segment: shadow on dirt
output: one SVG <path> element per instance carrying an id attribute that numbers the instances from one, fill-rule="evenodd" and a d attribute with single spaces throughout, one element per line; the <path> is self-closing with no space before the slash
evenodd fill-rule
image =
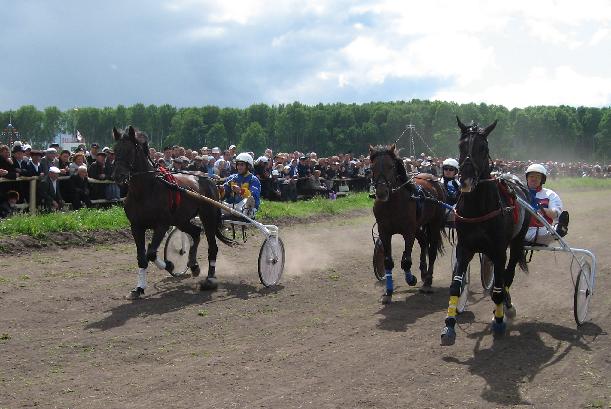
<path id="1" fill-rule="evenodd" d="M 472 358 L 462 361 L 454 357 L 444 357 L 443 361 L 466 366 L 471 374 L 477 375 L 485 380 L 487 385 L 481 395 L 484 400 L 500 405 L 533 405 L 523 399 L 520 392 L 520 385 L 527 382 L 531 382 L 540 371 L 563 360 L 573 348 L 578 348 L 586 351 L 590 351 L 589 343 L 604 332 L 600 327 L 592 323 L 587 323 L 578 329 L 570 328 L 548 323 L 530 323 L 518 324 L 510 328 L 510 332 L 506 337 L 494 341 L 493 345 L 487 349 L 480 349 L 481 343 L 486 337 L 493 337 L 488 329 L 468 336 L 477 340 Z"/>
<path id="2" fill-rule="evenodd" d="M 404 290 L 399 287 L 393 295 L 393 303 L 383 306 L 375 313 L 383 316 L 377 324 L 378 329 L 389 331 L 405 332 L 409 325 L 430 314 L 437 313 L 447 308 L 448 298 L 448 289 L 445 287 L 433 287 L 433 294 L 420 294 L 416 288 Z"/>
<path id="3" fill-rule="evenodd" d="M 107 311 L 111 314 L 99 321 L 88 324 L 84 329 L 98 329 L 103 331 L 124 325 L 129 319 L 164 314 L 182 309 L 191 305 L 202 305 L 236 298 L 241 299 L 249 299 L 261 297 L 281 291 L 285 286 L 279 285 L 272 288 L 252 285 L 244 282 L 220 282 L 218 290 L 214 292 L 206 291 L 198 292 L 196 283 L 171 285 L 172 282 L 176 284 L 176 278 L 163 279 L 154 289 L 148 289 L 148 295 L 138 300 L 132 301 L 126 299 L 122 304 Z"/>

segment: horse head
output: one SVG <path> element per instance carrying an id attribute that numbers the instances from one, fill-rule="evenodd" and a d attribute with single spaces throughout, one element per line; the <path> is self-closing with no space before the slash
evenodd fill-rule
<path id="1" fill-rule="evenodd" d="M 375 190 L 376 199 L 384 202 L 388 201 L 393 190 L 401 185 L 407 178 L 405 168 L 402 161 L 398 156 L 395 143 L 389 147 L 387 146 L 380 146 L 374 147 L 370 145 L 369 149 L 372 173 L 372 178 Z"/>
<path id="2" fill-rule="evenodd" d="M 459 143 L 459 166 L 460 184 L 461 192 L 468 193 L 473 190 L 481 179 L 490 177 L 490 160 L 488 142 L 488 136 L 497 125 L 496 120 L 491 124 L 484 128 L 472 122 L 470 125 L 463 124 L 457 115 L 458 125 L 461 131 Z"/>
<path id="3" fill-rule="evenodd" d="M 141 172 L 146 172 L 152 169 L 148 154 L 148 145 L 146 141 L 142 142 L 143 137 L 147 136 L 130 126 L 126 129 L 120 131 L 113 127 L 113 136 L 115 140 L 115 144 L 114 148 L 115 156 L 114 168 L 112 176 L 113 180 L 119 184 L 123 184 L 127 182 L 133 174 Z"/>

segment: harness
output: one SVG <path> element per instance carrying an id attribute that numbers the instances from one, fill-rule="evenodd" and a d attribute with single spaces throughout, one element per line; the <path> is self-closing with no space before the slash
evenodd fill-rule
<path id="1" fill-rule="evenodd" d="M 463 223 L 477 223 L 489 220 L 501 215 L 507 214 L 513 212 L 514 223 L 517 223 L 518 212 L 519 208 L 515 205 L 515 201 L 507 189 L 503 184 L 500 179 L 496 178 L 482 179 L 481 182 L 494 182 L 497 184 L 498 208 L 490 212 L 478 217 L 466 217 L 459 215 L 455 208 L 453 210 L 455 217 L 455 221 Z M 501 192 L 505 192 L 502 194 L 507 198 L 511 199 L 507 201 L 512 205 L 503 208 L 501 197 Z M 462 195 L 461 195 L 458 202 L 464 199 Z"/>

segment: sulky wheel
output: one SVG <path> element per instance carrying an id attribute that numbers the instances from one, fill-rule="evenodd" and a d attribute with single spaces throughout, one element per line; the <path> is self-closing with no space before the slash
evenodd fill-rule
<path id="1" fill-rule="evenodd" d="M 190 236 L 177 228 L 173 228 L 166 241 L 164 249 L 164 259 L 172 263 L 174 267 L 170 274 L 175 277 L 183 276 L 189 268 L 188 264 L 189 258 L 189 249 L 192 244 L 192 240 Z"/>
<path id="2" fill-rule="evenodd" d="M 592 290 L 590 286 L 591 266 L 587 261 L 583 261 L 583 265 L 579 272 L 575 285 L 574 296 L 574 317 L 577 324 L 581 325 L 586 321 L 590 302 L 592 294 Z"/>
<path id="3" fill-rule="evenodd" d="M 268 236 L 265 240 L 261 247 L 258 260 L 258 272 L 261 283 L 266 287 L 274 286 L 278 284 L 283 273 L 285 261 L 285 250 L 282 240 L 276 236 Z"/>
<path id="4" fill-rule="evenodd" d="M 482 287 L 486 292 L 490 292 L 494 284 L 494 266 L 491 260 L 485 255 L 480 253 L 481 278 Z"/>
<path id="5" fill-rule="evenodd" d="M 373 254 L 373 269 L 375 277 L 379 281 L 385 281 L 384 254 L 384 249 L 381 241 L 378 237 L 375 242 Z"/>

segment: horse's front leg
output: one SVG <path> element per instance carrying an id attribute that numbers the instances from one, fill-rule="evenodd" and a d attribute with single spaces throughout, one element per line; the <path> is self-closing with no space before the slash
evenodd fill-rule
<path id="1" fill-rule="evenodd" d="M 410 229 L 409 233 L 404 233 L 403 235 L 405 246 L 401 261 L 401 267 L 404 272 L 405 276 L 406 283 L 410 286 L 415 286 L 417 283 L 417 278 L 412 274 L 411 269 L 412 264 L 411 255 L 413 249 L 413 245 L 415 240 L 415 230 Z"/>
<path id="2" fill-rule="evenodd" d="M 394 290 L 394 286 L 393 282 L 392 271 L 394 267 L 394 263 L 392 257 L 392 235 L 387 233 L 380 232 L 380 238 L 382 242 L 384 254 L 384 263 L 386 284 L 386 288 L 384 293 L 381 298 L 382 304 L 390 304 L 392 301 L 392 297 Z"/>
<path id="3" fill-rule="evenodd" d="M 131 228 L 132 234 L 136 245 L 138 266 L 139 268 L 137 286 L 132 290 L 128 296 L 131 299 L 137 299 L 144 295 L 144 291 L 147 286 L 147 270 L 148 262 L 145 249 L 145 229 L 143 228 L 132 225 Z"/>
<path id="4" fill-rule="evenodd" d="M 461 294 L 462 288 L 463 277 L 466 272 L 468 266 L 475 253 L 466 249 L 458 243 L 456 249 L 456 255 L 457 259 L 454 268 L 452 281 L 450 287 L 450 293 L 449 302 L 446 319 L 445 320 L 445 326 L 441 334 L 441 345 L 452 345 L 455 343 L 456 335 L 455 329 L 457 310 L 458 301 Z"/>
<path id="5" fill-rule="evenodd" d="M 504 335 L 506 330 L 506 325 L 504 317 L 505 295 L 505 273 L 506 253 L 503 251 L 493 258 L 495 272 L 499 271 L 503 273 L 499 274 L 494 274 L 494 284 L 491 295 L 492 300 L 495 304 L 494 317 L 491 328 L 495 337 L 499 337 Z"/>
<path id="6" fill-rule="evenodd" d="M 160 269 L 164 269 L 168 271 L 168 272 L 172 272 L 174 267 L 170 261 L 164 260 L 159 259 L 158 254 L 158 249 L 169 228 L 169 225 L 162 225 L 160 226 L 156 226 L 153 232 L 153 235 L 147 249 L 146 253 L 146 257 L 148 261 L 154 262 L 156 266 Z"/>

